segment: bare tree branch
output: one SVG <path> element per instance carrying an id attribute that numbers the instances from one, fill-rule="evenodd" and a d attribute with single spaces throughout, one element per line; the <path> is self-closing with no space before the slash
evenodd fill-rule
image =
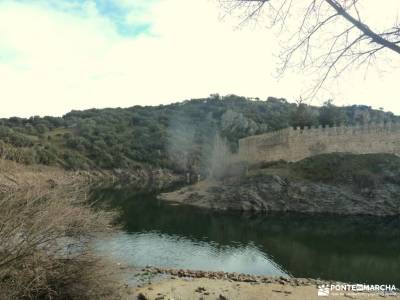
<path id="1" fill-rule="evenodd" d="M 371 30 L 368 26 L 362 23 L 361 21 L 357 20 L 348 13 L 346 11 L 337 1 L 333 0 L 325 0 L 328 4 L 336 10 L 338 14 L 342 16 L 348 21 L 354 25 L 362 32 L 367 36 L 371 38 L 373 42 L 374 42 L 383 46 L 400 54 L 400 47 L 395 44 L 384 38 L 380 35 Z"/>
<path id="2" fill-rule="evenodd" d="M 309 96 L 313 98 L 329 77 L 336 78 L 349 68 L 353 66 L 358 67 L 365 65 L 367 69 L 378 53 L 387 49 L 393 53 L 400 54 L 400 25 L 398 20 L 393 20 L 392 26 L 385 30 L 378 31 L 370 28 L 363 19 L 361 1 L 357 0 L 305 0 L 301 1 L 283 0 L 219 0 L 226 6 L 230 7 L 234 6 L 236 10 L 244 11 L 245 17 L 242 24 L 248 22 L 261 15 L 263 10 L 267 13 L 271 21 L 271 26 L 279 25 L 279 36 L 285 41 L 280 54 L 281 64 L 278 74 L 282 74 L 290 67 L 295 67 L 303 70 L 308 69 L 314 74 L 320 74 L 317 81 Z"/>

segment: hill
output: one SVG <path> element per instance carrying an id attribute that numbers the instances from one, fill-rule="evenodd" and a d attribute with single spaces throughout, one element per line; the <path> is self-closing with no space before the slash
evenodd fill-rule
<path id="1" fill-rule="evenodd" d="M 285 100 L 271 97 L 264 101 L 250 99 L 233 95 L 222 97 L 214 95 L 204 99 L 194 99 L 168 105 L 152 106 L 135 106 L 128 108 L 93 109 L 82 111 L 72 111 L 62 117 L 41 117 L 0 119 L 0 157 L 28 164 L 58 165 L 68 169 L 93 169 L 140 168 L 143 164 L 170 169 L 176 171 L 195 170 L 200 172 L 206 168 L 209 158 L 212 154 L 215 137 L 221 137 L 234 153 L 237 149 L 238 139 L 248 136 L 276 130 L 291 126 L 299 126 L 318 125 L 331 126 L 338 123 L 353 125 L 359 123 L 396 121 L 400 118 L 389 112 L 385 112 L 358 105 L 343 107 L 338 107 L 329 102 L 321 107 L 311 106 L 303 103 L 295 104 Z"/>

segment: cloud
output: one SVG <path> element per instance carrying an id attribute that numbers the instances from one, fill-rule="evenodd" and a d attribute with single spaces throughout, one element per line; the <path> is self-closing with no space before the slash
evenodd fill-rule
<path id="1" fill-rule="evenodd" d="M 221 19 L 221 11 L 216 1 L 200 0 L 153 0 L 43 1 L 5 1 L 0 2 L 0 78 L 2 86 L 0 93 L 1 104 L 0 117 L 42 115 L 61 115 L 73 109 L 85 109 L 95 107 L 126 107 L 136 105 L 153 105 L 206 96 L 212 93 L 228 94 L 232 93 L 264 98 L 270 95 L 294 99 L 300 95 L 308 79 L 302 74 L 289 73 L 279 82 L 273 76 L 276 65 L 274 54 L 278 52 L 277 40 L 271 33 L 260 26 L 237 28 L 237 20 L 230 18 Z M 373 85 L 370 81 L 354 80 L 354 76 L 339 87 L 331 86 L 334 91 L 321 96 L 321 102 L 332 93 L 339 103 L 350 101 L 385 107 L 400 112 L 393 100 L 396 96 L 393 88 L 400 73 L 372 75 L 374 81 L 381 76 L 379 85 Z"/>

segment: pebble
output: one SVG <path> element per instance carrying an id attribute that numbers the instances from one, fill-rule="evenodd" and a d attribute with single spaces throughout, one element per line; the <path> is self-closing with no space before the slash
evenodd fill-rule
<path id="1" fill-rule="evenodd" d="M 205 291 L 207 290 L 203 287 L 198 287 L 195 291 L 195 292 L 200 293 L 204 292 Z"/>
<path id="2" fill-rule="evenodd" d="M 317 285 L 327 283 L 321 280 L 311 279 L 291 278 L 283 277 L 285 276 L 275 277 L 259 276 L 246 274 L 232 273 L 228 273 L 220 271 L 212 272 L 214 271 L 199 271 L 183 269 L 167 269 L 152 267 L 149 267 L 142 270 L 149 273 L 157 274 L 158 273 L 169 274 L 171 279 L 182 278 L 199 278 L 222 279 L 229 280 L 229 282 L 238 282 L 261 283 L 275 283 L 283 285 L 288 284 L 293 286 L 308 285 Z"/>
<path id="3" fill-rule="evenodd" d="M 148 299 L 143 293 L 139 293 L 137 297 L 138 300 L 148 300 Z"/>

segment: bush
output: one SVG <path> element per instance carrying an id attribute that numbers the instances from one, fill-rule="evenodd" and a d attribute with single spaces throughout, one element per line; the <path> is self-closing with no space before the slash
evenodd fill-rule
<path id="1" fill-rule="evenodd" d="M 88 245 L 90 235 L 97 231 L 109 230 L 110 213 L 96 212 L 80 200 L 80 193 L 76 191 L 77 187 L 45 189 L 39 185 L 35 188 L 18 189 L 14 192 L 0 195 L 0 299 L 109 299 L 113 297 L 113 288 L 103 264 L 90 253 Z"/>
<path id="2" fill-rule="evenodd" d="M 361 170 L 356 172 L 353 175 L 353 180 L 357 187 L 361 189 L 367 188 L 371 189 L 376 187 L 378 183 L 378 181 L 377 176 L 370 172 L 363 170 Z"/>

